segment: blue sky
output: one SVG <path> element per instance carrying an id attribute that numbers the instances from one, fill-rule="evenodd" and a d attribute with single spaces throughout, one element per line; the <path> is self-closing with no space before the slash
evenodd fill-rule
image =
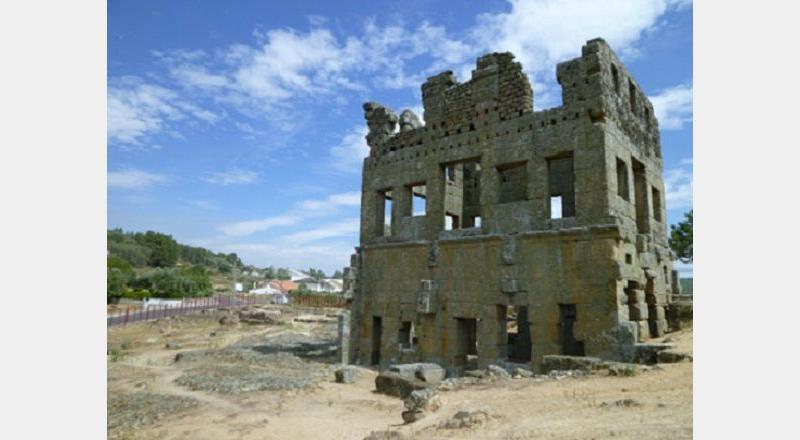
<path id="1" fill-rule="evenodd" d="M 578 56 L 583 42 L 596 36 L 606 38 L 654 104 L 661 129 L 669 223 L 677 222 L 692 206 L 692 4 L 681 0 L 598 1 L 368 1 L 312 1 L 232 2 L 176 1 L 108 1 L 108 226 L 139 231 L 150 229 L 171 234 L 180 242 L 239 254 L 246 263 L 261 266 L 319 267 L 329 272 L 346 265 L 358 239 L 360 169 L 366 148 L 362 103 L 373 99 L 399 111 L 409 107 L 421 116 L 420 86 L 427 76 L 452 69 L 461 81 L 468 78 L 477 56 L 490 51 L 513 51 L 534 83 L 534 108 L 538 110 L 560 105 L 560 89 L 555 80 L 555 63 Z"/>

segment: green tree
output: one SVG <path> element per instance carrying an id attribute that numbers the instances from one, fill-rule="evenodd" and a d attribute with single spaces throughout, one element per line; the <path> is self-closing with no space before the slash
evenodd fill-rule
<path id="1" fill-rule="evenodd" d="M 178 243 L 169 235 L 164 234 L 152 231 L 148 231 L 143 234 L 136 234 L 138 242 L 150 248 L 151 252 L 148 264 L 154 267 L 171 267 L 175 265 L 177 261 L 179 250 Z"/>
<path id="2" fill-rule="evenodd" d="M 307 272 L 309 273 L 309 277 L 319 280 L 319 279 L 326 278 L 326 276 L 323 270 L 319 269 L 311 268 L 309 268 Z"/>
<path id="3" fill-rule="evenodd" d="M 227 274 L 231 273 L 232 269 L 232 265 L 227 261 L 225 260 L 218 260 L 216 264 L 217 266 L 218 271 L 223 274 Z"/>
<path id="4" fill-rule="evenodd" d="M 308 295 L 312 294 L 311 290 L 304 284 L 300 284 L 298 288 L 289 293 L 293 296 L 299 296 Z"/>
<path id="5" fill-rule="evenodd" d="M 343 274 L 341 270 L 336 270 L 333 275 L 332 278 L 340 279 L 343 278 Z"/>
<path id="6" fill-rule="evenodd" d="M 107 256 L 107 268 L 117 268 L 123 273 L 130 277 L 134 277 L 134 272 L 129 262 L 122 258 L 114 255 Z"/>
<path id="7" fill-rule="evenodd" d="M 107 242 L 122 242 L 126 240 L 126 235 L 122 229 L 117 228 L 115 229 L 107 230 Z"/>
<path id="8" fill-rule="evenodd" d="M 128 278 L 120 269 L 108 267 L 107 270 L 107 302 L 109 302 L 112 297 L 121 296 L 123 295 Z"/>
<path id="9" fill-rule="evenodd" d="M 172 298 L 188 296 L 205 296 L 211 293 L 211 284 L 204 267 L 196 266 L 191 267 L 179 270 L 175 268 L 156 268 L 138 277 L 131 283 L 134 288 L 147 290 L 154 296 Z"/>
<path id="10" fill-rule="evenodd" d="M 195 247 L 184 245 L 179 245 L 180 253 L 180 259 L 193 264 L 199 264 L 210 265 L 213 254 L 205 248 L 199 247 Z"/>
<path id="11" fill-rule="evenodd" d="M 125 260 L 117 256 L 107 256 L 107 302 L 111 297 L 120 296 L 124 293 L 129 282 L 134 278 L 134 272 L 130 264 Z"/>
<path id="12" fill-rule="evenodd" d="M 150 258 L 151 250 L 147 247 L 134 242 L 120 241 L 107 241 L 107 249 L 109 254 L 120 257 L 136 267 L 143 267 L 147 265 Z"/>
<path id="13" fill-rule="evenodd" d="M 286 280 L 291 279 L 288 269 L 284 268 L 279 268 L 277 271 L 276 275 L 278 279 L 282 280 Z"/>
<path id="14" fill-rule="evenodd" d="M 684 214 L 684 220 L 674 225 L 669 226 L 671 230 L 669 240 L 670 247 L 675 253 L 681 262 L 688 263 L 693 261 L 693 210 Z"/>
<path id="15" fill-rule="evenodd" d="M 195 265 L 190 267 L 181 269 L 181 275 L 191 280 L 188 291 L 184 292 L 189 296 L 197 296 L 203 294 L 210 293 L 212 289 L 212 286 L 209 275 L 205 267 L 199 265 Z"/>
<path id="16" fill-rule="evenodd" d="M 242 263 L 240 259 L 237 255 L 236 253 L 231 253 L 227 254 L 219 254 L 217 255 L 222 255 L 232 266 L 241 267 Z"/>

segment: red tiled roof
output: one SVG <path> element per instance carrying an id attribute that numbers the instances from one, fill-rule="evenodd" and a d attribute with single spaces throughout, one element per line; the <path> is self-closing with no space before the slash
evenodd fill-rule
<path id="1" fill-rule="evenodd" d="M 298 284 L 290 280 L 282 280 L 274 279 L 269 282 L 269 285 L 273 288 L 279 290 L 285 293 L 295 290 L 299 288 Z"/>

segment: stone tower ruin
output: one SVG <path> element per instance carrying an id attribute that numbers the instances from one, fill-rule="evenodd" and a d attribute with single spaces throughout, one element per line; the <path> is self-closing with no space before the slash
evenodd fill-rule
<path id="1" fill-rule="evenodd" d="M 429 78 L 422 86 L 425 125 L 409 109 L 398 115 L 378 103 L 364 103 L 370 153 L 363 165 L 360 243 L 346 272 L 346 289 L 352 293 L 349 358 L 361 364 L 385 366 L 409 362 L 436 362 L 453 374 L 495 363 L 512 362 L 528 364 L 538 371 L 543 355 L 560 354 L 631 360 L 635 344 L 666 332 L 665 305 L 679 288 L 667 241 L 663 175 L 658 125 L 650 102 L 606 42 L 596 38 L 583 45 L 581 56 L 557 65 L 557 79 L 562 88 L 563 106 L 534 112 L 531 84 L 511 53 L 493 53 L 480 57 L 469 81 L 459 83 L 450 70 Z"/>

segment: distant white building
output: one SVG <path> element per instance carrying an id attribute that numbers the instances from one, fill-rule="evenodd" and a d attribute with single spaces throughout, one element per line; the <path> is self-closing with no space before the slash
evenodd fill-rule
<path id="1" fill-rule="evenodd" d="M 309 291 L 321 293 L 340 293 L 343 289 L 343 279 L 330 278 L 318 279 L 308 277 L 302 279 L 294 280 L 297 284 L 304 285 Z"/>
<path id="2" fill-rule="evenodd" d="M 249 292 L 250 294 L 267 295 L 283 294 L 284 293 L 280 290 L 275 288 L 268 284 L 264 287 L 255 289 L 251 289 Z"/>
<path id="3" fill-rule="evenodd" d="M 288 269 L 288 270 L 291 281 L 295 281 L 308 278 L 308 274 L 302 271 L 295 269 L 290 269 L 292 268 Z"/>

